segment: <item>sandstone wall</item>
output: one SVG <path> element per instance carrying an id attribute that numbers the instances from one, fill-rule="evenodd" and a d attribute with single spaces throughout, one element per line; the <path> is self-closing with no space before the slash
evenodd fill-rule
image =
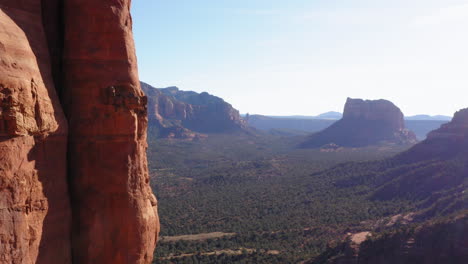
<path id="1" fill-rule="evenodd" d="M 0 263 L 24 264 L 35 263 L 71 263 L 70 246 L 70 230 L 71 218 L 66 177 L 66 169 L 67 123 L 60 106 L 53 81 L 46 37 L 42 25 L 41 2 L 36 0 L 25 1 L 1 1 L 0 6 Z"/>
<path id="2" fill-rule="evenodd" d="M 150 189 L 146 157 L 146 100 L 139 86 L 131 27 L 130 1 L 116 0 L 88 1 L 84 0 L 2 0 L 0 4 L 0 263 L 24 264 L 35 263 L 47 264 L 88 263 L 151 263 L 159 227 L 155 198 Z"/>
<path id="3" fill-rule="evenodd" d="M 64 60 L 65 83 L 64 104 L 70 125 L 69 146 L 69 160 L 74 218 L 73 235 L 73 249 L 76 263 L 150 263 L 157 238 L 158 225 L 156 207 L 156 200 L 150 189 L 146 156 L 147 100 L 140 88 L 137 70 L 137 64 L 132 34 L 132 22 L 130 14 L 130 1 L 100 0 L 66 0 L 64 8 L 65 15 Z"/>

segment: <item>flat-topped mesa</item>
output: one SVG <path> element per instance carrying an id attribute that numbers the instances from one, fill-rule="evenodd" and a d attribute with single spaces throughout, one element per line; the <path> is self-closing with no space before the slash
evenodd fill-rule
<path id="1" fill-rule="evenodd" d="M 438 129 L 433 131 L 428 135 L 428 139 L 449 139 L 459 141 L 466 141 L 468 138 L 468 108 L 456 112 L 451 122 L 443 125 Z"/>
<path id="2" fill-rule="evenodd" d="M 356 99 L 348 98 L 344 108 L 343 119 L 358 119 L 372 121 L 377 121 L 381 123 L 386 125 L 389 130 L 396 131 L 405 130 L 404 116 L 400 109 L 391 102 L 386 100 L 368 100 Z"/>
<path id="3" fill-rule="evenodd" d="M 343 118 L 324 130 L 310 136 L 301 146 L 304 147 L 321 147 L 328 144 L 334 144 L 345 147 L 361 147 L 383 143 L 398 144 L 412 144 L 417 142 L 415 134 L 405 128 L 404 116 L 400 109 L 391 102 L 386 100 L 370 100 L 354 99 L 348 98 L 344 108 Z"/>

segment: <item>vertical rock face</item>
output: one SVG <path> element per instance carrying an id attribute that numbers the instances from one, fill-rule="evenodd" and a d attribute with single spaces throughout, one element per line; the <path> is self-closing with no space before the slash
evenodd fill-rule
<path id="1" fill-rule="evenodd" d="M 140 88 L 137 71 L 136 59 L 132 34 L 132 25 L 129 0 L 66 0 L 64 5 L 65 21 L 64 62 L 65 78 L 64 105 L 70 124 L 69 147 L 69 158 L 72 195 L 72 205 L 74 214 L 73 239 L 73 254 L 75 263 L 151 263 L 159 226 L 157 221 L 156 200 L 150 189 L 146 156 L 147 100 Z"/>
<path id="2" fill-rule="evenodd" d="M 156 200 L 149 187 L 146 159 L 146 100 L 139 87 L 129 11 L 129 1 L 37 0 L 2 0 L 0 4 L 0 263 L 17 264 L 72 264 L 72 247 L 76 263 L 151 263 L 159 226 L 156 211 Z M 63 104 L 69 117 L 67 121 L 62 110 Z M 71 242 L 72 222 L 74 238 Z M 56 93 L 61 95 L 62 105 Z M 70 196 L 74 203 L 70 207 Z M 71 135 L 66 127 L 71 127 Z"/>
<path id="3" fill-rule="evenodd" d="M 360 119 L 370 121 L 379 121 L 383 123 L 389 131 L 400 131 L 405 129 L 404 116 L 400 109 L 391 102 L 386 100 L 368 100 L 356 99 L 348 98 L 344 108 L 343 119 L 351 120 L 352 119 Z"/>
<path id="4" fill-rule="evenodd" d="M 404 117 L 400 109 L 391 102 L 386 100 L 365 100 L 348 98 L 344 110 L 343 118 L 324 130 L 310 136 L 308 140 L 301 145 L 304 147 L 321 147 L 327 144 L 335 144 L 346 147 L 360 147 L 379 144 L 384 142 L 394 144 L 412 144 L 417 142 L 416 135 L 405 128 Z"/>
<path id="5" fill-rule="evenodd" d="M 1 1 L 0 6 L 0 263 L 24 264 L 35 263 L 71 263 L 70 244 L 70 229 L 71 219 L 66 178 L 66 148 L 67 124 L 61 109 L 53 82 L 47 42 L 42 24 L 41 0 L 25 0 L 23 1 Z"/>

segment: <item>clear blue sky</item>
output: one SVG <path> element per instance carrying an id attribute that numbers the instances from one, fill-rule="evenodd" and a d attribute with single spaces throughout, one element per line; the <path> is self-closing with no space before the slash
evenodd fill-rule
<path id="1" fill-rule="evenodd" d="M 187 0 L 132 0 L 132 9 L 140 79 L 157 87 L 176 86 L 183 90 L 205 91 L 223 98 L 243 113 L 279 115 L 313 115 L 332 110 L 341 111 L 346 98 L 387 99 L 398 105 L 406 115 L 423 114 L 441 114 L 450 115 L 457 110 L 468 106 L 468 0 Z"/>

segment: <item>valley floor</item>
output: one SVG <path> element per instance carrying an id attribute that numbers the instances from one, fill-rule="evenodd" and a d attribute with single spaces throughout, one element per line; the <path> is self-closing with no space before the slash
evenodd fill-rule
<path id="1" fill-rule="evenodd" d="M 336 185 L 343 180 L 341 174 L 324 176 L 321 172 L 343 163 L 360 164 L 366 161 L 383 159 L 409 148 L 396 146 L 372 147 L 362 149 L 314 150 L 296 148 L 301 137 L 284 137 L 261 134 L 257 135 L 211 135 L 206 139 L 196 142 L 176 140 L 150 140 L 148 154 L 154 190 L 159 200 L 162 238 L 155 253 L 155 263 L 296 263 L 316 257 L 332 245 L 346 238 L 348 233 L 358 233 L 367 228 L 375 229 L 375 223 L 382 219 L 410 212 L 415 205 L 406 200 L 376 201 L 368 199 L 371 189 L 364 184 L 350 188 L 342 188 Z"/>

